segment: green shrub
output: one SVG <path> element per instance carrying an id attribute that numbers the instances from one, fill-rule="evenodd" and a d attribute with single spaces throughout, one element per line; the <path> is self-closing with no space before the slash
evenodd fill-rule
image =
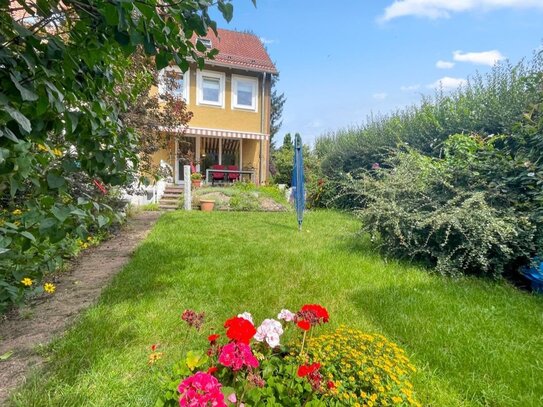
<path id="1" fill-rule="evenodd" d="M 113 227 L 122 221 L 121 215 L 108 204 L 114 202 L 113 198 L 101 198 L 91 201 L 80 196 L 76 201 L 68 193 L 58 197 L 46 196 L 37 201 L 39 205 L 29 205 L 11 206 L 0 211 L 0 312 L 4 312 L 11 304 L 19 304 L 26 298 L 43 292 L 43 284 L 47 279 L 47 275 L 61 268 L 67 258 L 71 258 L 94 241 L 92 236 L 104 236 Z M 23 284 L 23 278 L 32 280 L 32 285 Z"/>
<path id="2" fill-rule="evenodd" d="M 251 193 L 243 193 L 237 194 L 232 196 L 229 202 L 229 206 L 231 210 L 240 211 L 256 211 L 260 210 L 260 202 L 258 198 L 258 194 L 255 192 Z"/>
<path id="3" fill-rule="evenodd" d="M 463 273 L 498 277 L 518 263 L 526 262 L 536 249 L 535 238 L 537 227 L 529 215 L 506 205 L 497 205 L 502 200 L 489 190 L 488 184 L 475 169 L 482 164 L 477 159 L 494 151 L 491 145 L 484 143 L 476 149 L 469 136 L 455 136 L 447 146 L 449 153 L 445 159 L 430 158 L 414 151 L 397 153 L 388 163 L 390 169 L 381 169 L 375 174 L 364 174 L 360 180 L 353 180 L 352 188 L 364 202 L 364 206 L 356 211 L 367 231 L 380 240 L 382 247 L 389 253 L 402 257 L 425 261 L 443 274 L 456 274 Z M 468 138 L 464 144 L 459 141 Z M 454 155 L 452 145 L 457 149 Z"/>

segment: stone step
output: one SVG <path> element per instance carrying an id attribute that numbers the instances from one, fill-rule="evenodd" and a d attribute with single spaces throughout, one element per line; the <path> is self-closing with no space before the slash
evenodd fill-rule
<path id="1" fill-rule="evenodd" d="M 172 200 L 178 200 L 184 195 L 176 195 L 164 194 L 161 199 Z"/>
<path id="2" fill-rule="evenodd" d="M 179 207 L 179 203 L 176 201 L 160 201 L 159 204 L 159 206 L 177 207 Z"/>
<path id="3" fill-rule="evenodd" d="M 159 206 L 160 209 L 163 210 L 176 210 L 178 209 L 178 205 L 173 205 L 160 203 Z"/>

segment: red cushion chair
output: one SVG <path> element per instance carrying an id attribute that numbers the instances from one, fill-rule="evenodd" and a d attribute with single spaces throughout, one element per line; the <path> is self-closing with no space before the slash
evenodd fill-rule
<path id="1" fill-rule="evenodd" d="M 240 174 L 238 173 L 228 173 L 228 178 L 230 182 L 231 182 L 239 180 L 240 176 Z M 228 165 L 227 168 L 229 170 L 238 171 L 238 167 L 234 165 Z"/>
<path id="2" fill-rule="evenodd" d="M 225 173 L 223 172 L 217 172 L 213 171 L 215 172 L 211 172 L 212 180 L 212 184 L 216 181 L 223 181 L 225 177 Z M 223 170 L 226 168 L 222 165 L 217 164 L 210 167 L 214 170 Z"/>

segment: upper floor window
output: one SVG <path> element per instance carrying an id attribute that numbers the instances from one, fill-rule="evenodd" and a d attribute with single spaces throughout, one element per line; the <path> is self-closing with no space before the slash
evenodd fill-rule
<path id="1" fill-rule="evenodd" d="M 211 49 L 212 47 L 212 41 L 210 39 L 206 38 L 198 38 L 199 40 L 206 48 Z"/>
<path id="2" fill-rule="evenodd" d="M 198 71 L 198 104 L 204 104 L 224 107 L 224 97 L 225 77 L 224 73 L 205 71 Z"/>
<path id="3" fill-rule="evenodd" d="M 257 111 L 257 98 L 258 80 L 255 78 L 233 75 L 232 78 L 232 107 L 235 108 L 252 110 Z"/>
<path id="4" fill-rule="evenodd" d="M 158 78 L 158 86 L 159 96 L 164 96 L 168 94 L 176 98 L 184 99 L 188 104 L 189 94 L 189 80 L 190 76 L 188 71 L 184 73 L 176 65 L 162 69 L 159 73 Z"/>

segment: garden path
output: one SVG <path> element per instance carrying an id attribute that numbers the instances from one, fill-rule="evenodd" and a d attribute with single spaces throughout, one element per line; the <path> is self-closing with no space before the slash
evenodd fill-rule
<path id="1" fill-rule="evenodd" d="M 160 212 L 143 212 L 132 217 L 116 236 L 96 247 L 83 252 L 73 263 L 69 272 L 56 275 L 56 293 L 50 297 L 45 295 L 20 311 L 7 316 L 0 323 L 0 356 L 8 352 L 14 352 L 8 359 L 0 362 L 0 405 L 4 404 L 10 391 L 22 383 L 30 369 L 37 367 L 46 361 L 40 353 L 40 347 L 50 342 L 54 337 L 62 334 L 70 325 L 81 311 L 93 304 L 110 280 L 129 260 L 136 247 L 146 236 L 160 215 Z"/>

